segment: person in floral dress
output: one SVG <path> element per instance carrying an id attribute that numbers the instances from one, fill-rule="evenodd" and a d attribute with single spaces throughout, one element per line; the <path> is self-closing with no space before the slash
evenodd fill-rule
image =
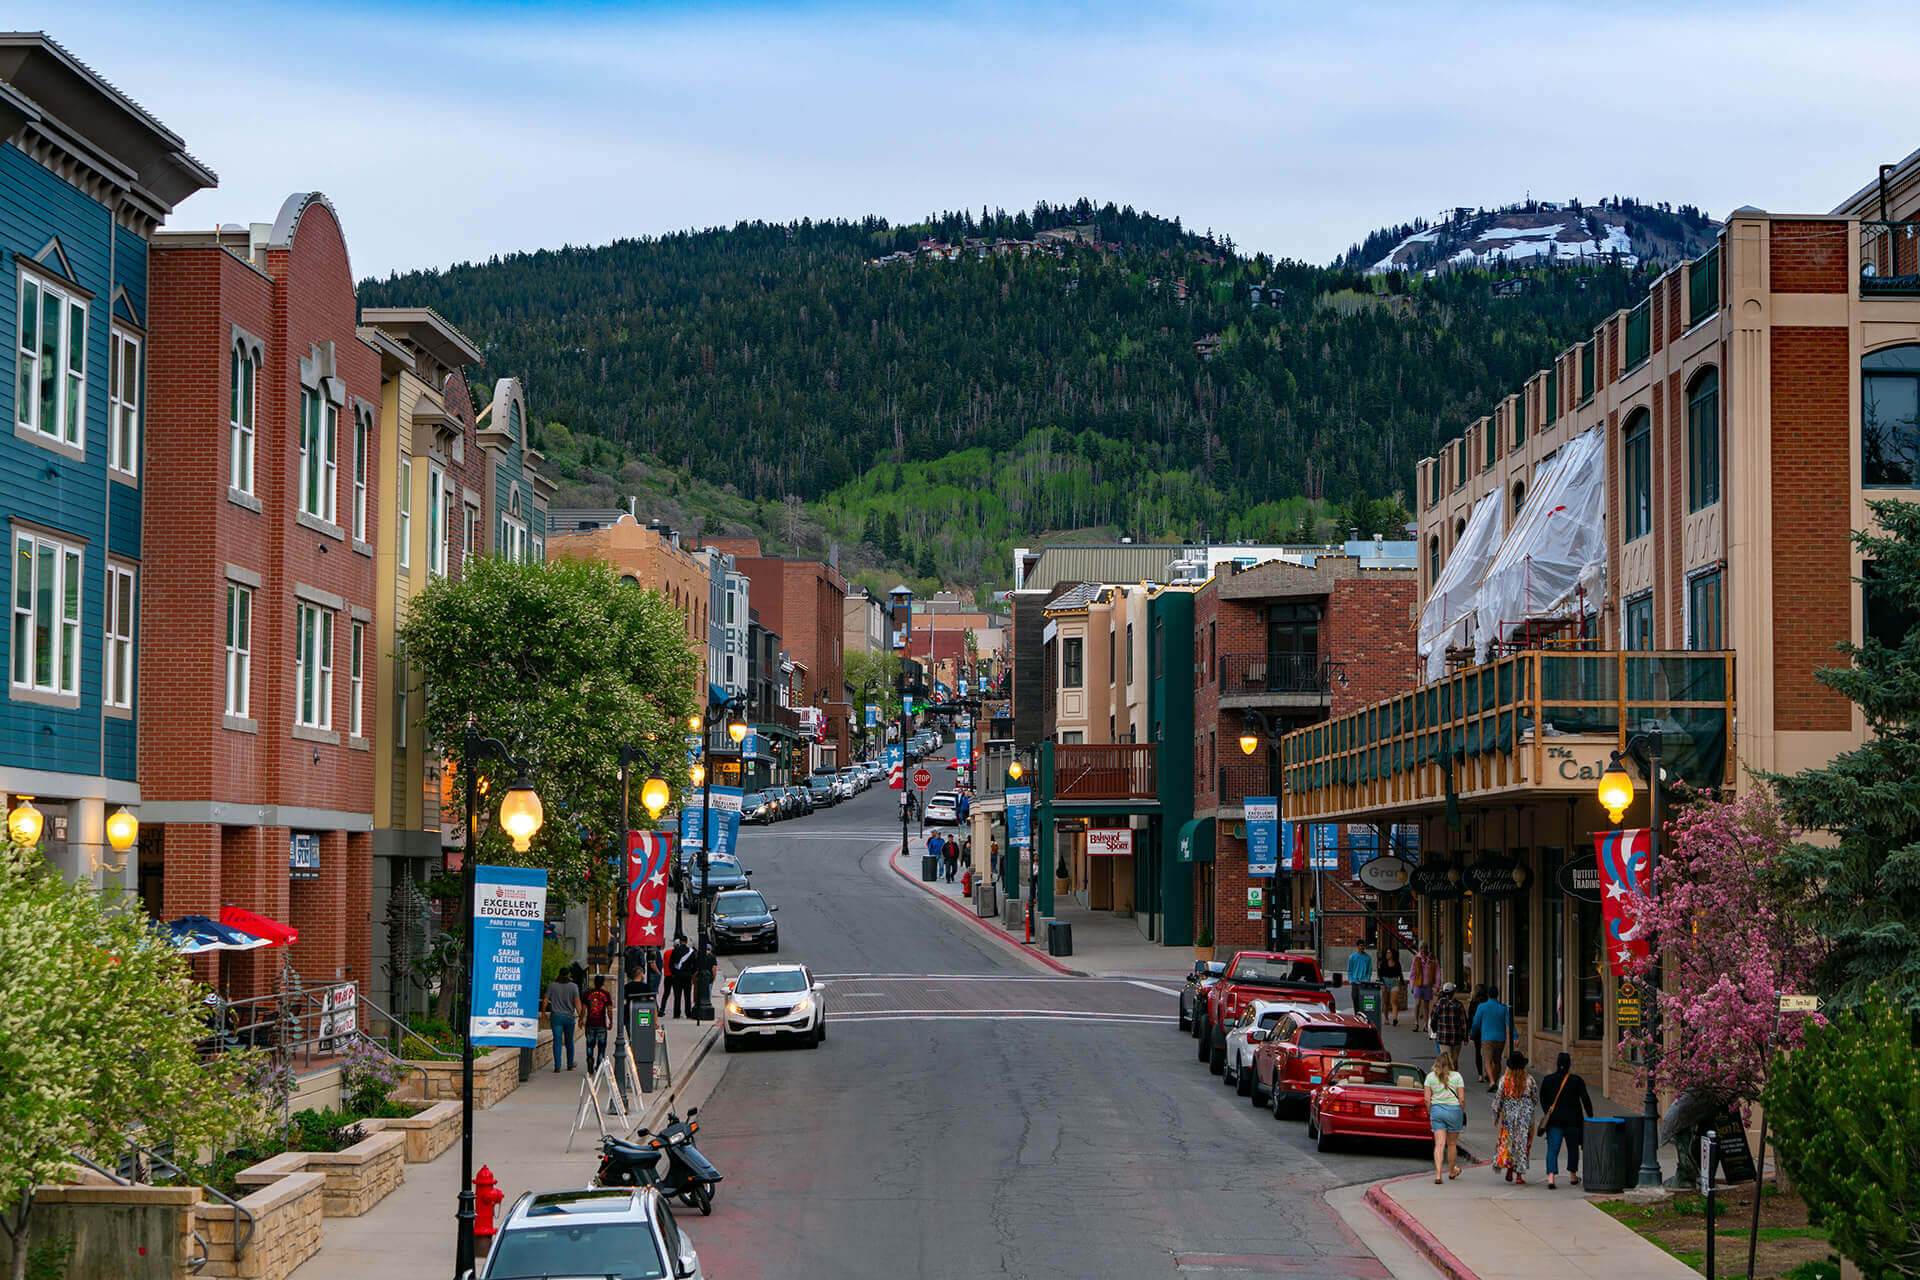
<path id="1" fill-rule="evenodd" d="M 1496 1095 L 1494 1111 L 1497 1133 L 1497 1141 L 1494 1168 L 1505 1170 L 1506 1180 L 1523 1186 L 1528 1168 L 1538 1102 L 1538 1083 L 1527 1069 L 1528 1059 L 1516 1050 L 1507 1057 L 1505 1072 Z"/>

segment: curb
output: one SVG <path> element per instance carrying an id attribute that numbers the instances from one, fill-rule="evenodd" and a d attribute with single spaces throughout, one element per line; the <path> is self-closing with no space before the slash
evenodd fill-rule
<path id="1" fill-rule="evenodd" d="M 1389 1224 L 1414 1251 L 1449 1280 L 1479 1280 L 1478 1276 L 1450 1251 L 1386 1190 L 1391 1184 L 1426 1176 L 1422 1173 L 1375 1183 L 1365 1193 L 1364 1202 Z"/>
<path id="2" fill-rule="evenodd" d="M 1081 971 L 1075 970 L 1013 938 L 998 927 L 991 925 L 958 901 L 930 888 L 899 865 L 901 851 L 897 848 L 889 855 L 889 864 L 893 871 L 909 883 L 952 909 L 962 917 L 1023 957 L 1036 961 L 1064 975 L 1078 977 L 1089 976 Z"/>

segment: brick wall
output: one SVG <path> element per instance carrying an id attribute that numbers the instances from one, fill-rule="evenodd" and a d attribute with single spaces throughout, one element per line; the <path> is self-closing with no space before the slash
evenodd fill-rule
<path id="1" fill-rule="evenodd" d="M 1853 718 L 1849 702 L 1814 679 L 1814 670 L 1841 663 L 1833 647 L 1851 635 L 1852 581 L 1849 536 L 1851 393 L 1852 373 L 1847 329 L 1778 327 L 1773 330 L 1771 365 L 1772 568 L 1775 729 L 1848 731 Z"/>
<path id="2" fill-rule="evenodd" d="M 1774 293 L 1844 293 L 1848 291 L 1849 228 L 1845 222 L 1808 222 L 1776 221 L 1769 224 L 1769 280 Z"/>
<path id="3" fill-rule="evenodd" d="M 1335 716 L 1408 690 L 1417 683 L 1416 618 L 1417 588 L 1414 575 L 1403 571 L 1383 572 L 1363 571 L 1359 577 L 1337 581 L 1329 594 L 1322 632 L 1322 651 L 1343 667 L 1347 682 L 1343 686 L 1336 681 L 1332 690 L 1331 714 Z"/>

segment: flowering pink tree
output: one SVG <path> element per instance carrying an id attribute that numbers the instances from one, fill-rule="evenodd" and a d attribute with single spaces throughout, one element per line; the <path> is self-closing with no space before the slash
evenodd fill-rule
<path id="1" fill-rule="evenodd" d="M 1808 991 L 1819 954 L 1817 940 L 1796 924 L 1791 910 L 1803 891 L 1783 872 L 1784 855 L 1799 833 L 1790 827 L 1770 793 L 1757 790 L 1729 801 L 1702 797 L 1676 807 L 1663 838 L 1653 901 L 1641 908 L 1662 973 L 1659 1008 L 1664 1040 L 1657 1066 L 1658 1084 L 1675 1093 L 1695 1090 L 1751 1102 L 1760 1096 L 1773 1049 L 1799 1047 L 1805 1023 L 1802 1018 L 1775 1019 L 1778 994 Z M 1648 965 L 1636 977 L 1643 981 L 1652 973 Z"/>

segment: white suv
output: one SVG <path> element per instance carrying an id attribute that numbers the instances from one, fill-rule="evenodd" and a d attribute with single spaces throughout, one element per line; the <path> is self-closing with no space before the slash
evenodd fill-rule
<path id="1" fill-rule="evenodd" d="M 481 1274 L 481 1280 L 525 1280 L 536 1277 L 585 1276 L 638 1280 L 703 1280 L 698 1255 L 657 1191 L 651 1188 L 607 1188 L 522 1194 L 505 1215 Z"/>
<path id="2" fill-rule="evenodd" d="M 1262 1105 L 1254 1070 L 1254 1058 L 1260 1042 L 1264 1041 L 1286 1013 L 1295 1011 L 1325 1012 L 1318 1006 L 1283 1000 L 1252 1000 L 1245 1005 L 1238 1021 L 1226 1034 L 1226 1056 L 1222 1083 L 1235 1088 L 1240 1095 L 1253 1097 L 1256 1105 Z"/>
<path id="3" fill-rule="evenodd" d="M 817 1048 L 826 1038 L 825 984 L 814 982 L 806 966 L 794 964 L 767 964 L 745 967 L 738 976 L 726 984 L 727 1000 L 722 1028 L 724 1049 L 733 1052 L 752 1039 L 798 1035 L 809 1048 Z"/>

